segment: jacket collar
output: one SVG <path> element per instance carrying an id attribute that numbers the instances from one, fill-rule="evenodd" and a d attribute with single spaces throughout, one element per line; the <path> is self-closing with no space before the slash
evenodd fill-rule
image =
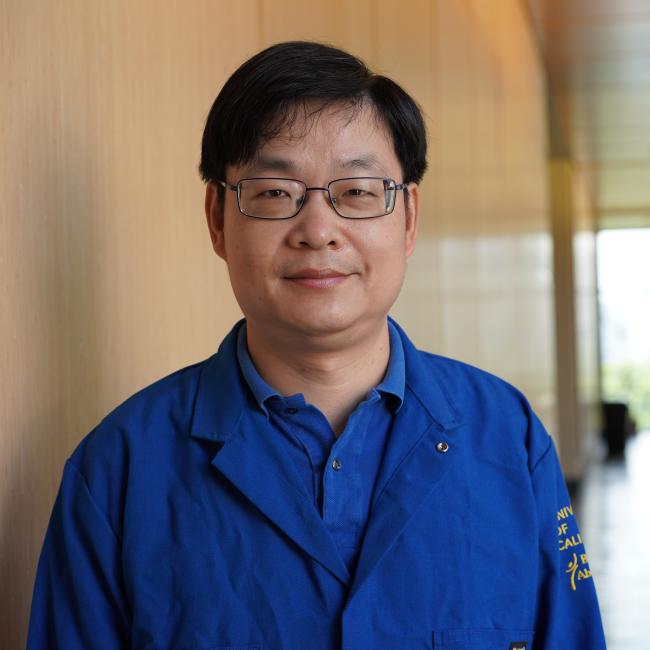
<path id="1" fill-rule="evenodd" d="M 236 431 L 244 410 L 248 405 L 248 389 L 240 371 L 237 356 L 237 340 L 239 331 L 246 322 L 242 319 L 236 323 L 219 347 L 217 352 L 205 361 L 200 376 L 191 425 L 191 435 L 196 438 L 224 442 Z M 422 356 L 399 325 L 392 319 L 388 319 L 401 337 L 406 367 L 406 385 L 442 431 L 459 425 L 462 418 L 451 397 L 446 391 L 439 377 L 426 368 Z"/>
<path id="2" fill-rule="evenodd" d="M 390 316 L 389 321 L 395 327 L 401 338 L 403 346 L 406 366 L 406 383 L 420 403 L 442 430 L 456 427 L 461 423 L 462 417 L 437 373 L 432 373 L 430 367 L 426 367 L 423 357 L 423 353 L 416 348 L 404 331 Z"/>
<path id="3" fill-rule="evenodd" d="M 191 423 L 190 433 L 192 437 L 217 442 L 224 442 L 238 431 L 240 420 L 247 404 L 247 390 L 239 368 L 236 353 L 238 331 L 245 322 L 242 318 L 231 330 L 222 342 L 216 353 L 204 362 L 200 375 Z"/>

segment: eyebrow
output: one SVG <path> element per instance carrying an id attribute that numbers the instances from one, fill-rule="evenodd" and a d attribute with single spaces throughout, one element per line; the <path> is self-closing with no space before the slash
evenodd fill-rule
<path id="1" fill-rule="evenodd" d="M 279 158 L 267 156 L 257 156 L 253 162 L 253 170 L 255 173 L 264 172 L 297 172 L 297 166 L 290 160 L 283 158 Z"/>
<path id="2" fill-rule="evenodd" d="M 378 171 L 385 175 L 387 174 L 379 160 L 373 153 L 357 156 L 340 162 L 340 166 L 345 169 L 360 169 L 368 171 Z"/>
<path id="3" fill-rule="evenodd" d="M 263 155 L 259 155 L 254 159 L 251 171 L 253 173 L 275 172 L 290 173 L 295 174 L 299 172 L 299 167 L 291 159 Z M 388 175 L 377 156 L 371 153 L 352 156 L 354 157 L 346 159 L 342 159 L 337 162 L 337 167 L 346 170 L 361 170 L 369 172 L 377 172 L 384 176 Z"/>

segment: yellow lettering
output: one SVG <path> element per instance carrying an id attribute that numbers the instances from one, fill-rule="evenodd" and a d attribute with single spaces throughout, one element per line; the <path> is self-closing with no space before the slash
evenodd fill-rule
<path id="1" fill-rule="evenodd" d="M 568 526 L 565 522 L 558 527 L 558 536 L 566 534 L 568 529 Z"/>
<path id="2" fill-rule="evenodd" d="M 581 554 L 580 557 L 581 562 L 583 565 L 588 563 L 587 555 L 585 554 Z"/>
<path id="3" fill-rule="evenodd" d="M 590 570 L 588 569 L 585 569 L 578 571 L 578 580 L 582 580 L 590 578 L 592 575 Z"/>
<path id="4" fill-rule="evenodd" d="M 558 511 L 557 515 L 557 519 L 560 520 L 568 518 L 568 517 L 573 515 L 572 505 L 568 505 Z"/>
<path id="5" fill-rule="evenodd" d="M 580 545 L 582 542 L 580 534 L 565 538 L 564 540 L 560 540 L 560 544 L 559 549 L 561 551 Z"/>

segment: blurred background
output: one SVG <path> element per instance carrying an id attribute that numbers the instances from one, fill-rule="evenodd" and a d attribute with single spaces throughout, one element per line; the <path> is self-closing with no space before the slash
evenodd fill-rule
<path id="1" fill-rule="evenodd" d="M 1 0 L 0 5 L 0 329 L 0 585 L 0 648 L 22 649 L 36 562 L 64 461 L 82 437 L 110 410 L 138 389 L 169 372 L 209 356 L 239 315 L 223 264 L 213 254 L 203 214 L 203 187 L 197 172 L 202 127 L 213 98 L 233 68 L 262 47 L 286 39 L 314 39 L 345 47 L 403 85 L 421 104 L 427 116 L 431 165 L 422 185 L 423 203 L 419 246 L 411 260 L 405 288 L 393 313 L 420 347 L 472 363 L 502 376 L 525 391 L 558 446 L 599 592 L 610 650 L 650 648 L 650 129 L 650 4 L 645 0 L 301 0 L 114 0 L 98 3 L 81 0 Z"/>

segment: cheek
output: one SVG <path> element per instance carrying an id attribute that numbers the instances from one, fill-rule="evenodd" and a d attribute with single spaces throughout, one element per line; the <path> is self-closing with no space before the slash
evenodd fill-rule
<path id="1" fill-rule="evenodd" d="M 232 285 L 235 292 L 241 294 L 246 293 L 252 298 L 254 294 L 258 294 L 256 300 L 265 291 L 264 287 L 273 276 L 274 260 L 272 238 L 263 236 L 247 237 L 237 236 L 227 241 L 228 251 L 228 268 Z"/>
<path id="2" fill-rule="evenodd" d="M 366 238 L 366 243 L 369 257 L 368 260 L 374 268 L 374 273 L 382 276 L 390 275 L 391 271 L 398 271 L 404 268 L 406 260 L 406 240 L 405 233 L 402 229 L 396 228 L 391 228 L 375 235 L 371 238 Z"/>
<path id="3" fill-rule="evenodd" d="M 406 238 L 403 230 L 394 228 L 383 234 L 382 239 L 375 244 L 375 252 L 371 265 L 372 291 L 376 293 L 377 297 L 384 296 L 388 299 L 394 300 L 401 289 L 406 268 Z"/>
<path id="4" fill-rule="evenodd" d="M 232 265 L 244 269 L 262 265 L 276 243 L 273 230 L 264 227 L 262 222 L 250 220 L 225 229 L 225 243 L 228 256 Z"/>

